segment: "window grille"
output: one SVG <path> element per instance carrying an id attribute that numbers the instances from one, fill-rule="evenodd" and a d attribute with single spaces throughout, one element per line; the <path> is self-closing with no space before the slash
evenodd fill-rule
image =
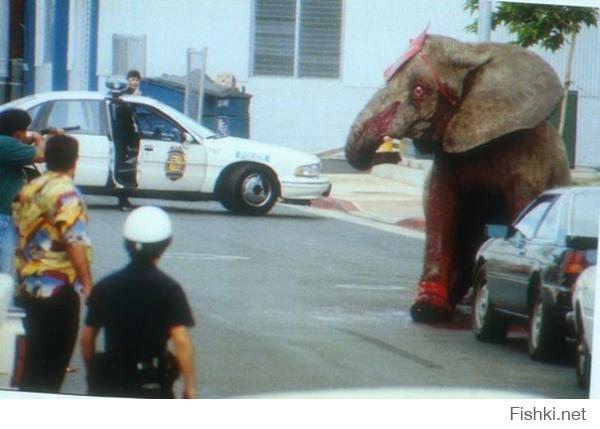
<path id="1" fill-rule="evenodd" d="M 340 71 L 342 13 L 342 0 L 255 0 L 254 7 L 253 64 L 252 71 L 254 75 L 271 75 L 301 77 L 338 78 Z"/>
<path id="2" fill-rule="evenodd" d="M 128 71 L 134 69 L 139 71 L 143 78 L 146 74 L 146 35 L 133 35 L 113 34 L 113 75 L 125 77 Z"/>

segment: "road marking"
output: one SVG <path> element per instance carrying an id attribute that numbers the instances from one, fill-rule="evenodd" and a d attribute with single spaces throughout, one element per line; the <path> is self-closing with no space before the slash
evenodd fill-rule
<path id="1" fill-rule="evenodd" d="M 224 260 L 250 260 L 250 257 L 229 255 L 206 254 L 200 253 L 178 252 L 167 252 L 163 257 L 167 259 L 184 260 L 207 260 L 211 261 Z"/>
<path id="2" fill-rule="evenodd" d="M 289 204 L 281 204 L 291 208 L 324 217 L 331 218 L 377 229 L 387 232 L 412 238 L 425 239 L 425 232 L 417 231 L 410 229 L 395 225 L 387 224 L 355 215 L 351 215 L 346 213 L 335 210 L 323 209 L 315 207 L 305 206 L 300 206 Z"/>
<path id="3" fill-rule="evenodd" d="M 365 285 L 343 284 L 335 284 L 334 287 L 342 289 L 363 290 L 368 290 L 372 291 L 377 290 L 393 291 L 402 290 L 408 290 L 408 288 L 403 286 L 385 285 Z"/>

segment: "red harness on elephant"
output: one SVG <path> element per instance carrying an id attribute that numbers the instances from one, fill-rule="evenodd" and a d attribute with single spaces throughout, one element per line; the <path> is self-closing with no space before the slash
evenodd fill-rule
<path id="1" fill-rule="evenodd" d="M 438 90 L 451 106 L 455 107 L 459 104 L 459 100 L 451 94 L 441 80 L 432 63 L 426 54 L 423 50 L 424 43 L 427 35 L 428 26 L 417 38 L 411 40 L 408 50 L 395 62 L 384 71 L 384 77 L 388 82 L 405 63 L 417 55 L 422 58 L 429 70 L 437 86 Z"/>

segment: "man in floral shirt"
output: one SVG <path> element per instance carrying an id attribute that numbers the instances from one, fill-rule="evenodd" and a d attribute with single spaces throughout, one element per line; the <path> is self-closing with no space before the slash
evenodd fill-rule
<path id="1" fill-rule="evenodd" d="M 57 135 L 46 142 L 45 157 L 48 171 L 25 186 L 18 195 L 13 205 L 13 217 L 18 231 L 18 243 L 16 255 L 17 283 L 16 302 L 24 307 L 26 314 L 26 352 L 23 379 L 20 388 L 31 391 L 59 392 L 72 354 L 78 331 L 80 303 L 76 288 L 80 289 L 84 296 L 88 297 L 92 285 L 89 260 L 90 241 L 86 231 L 87 213 L 80 191 L 74 186 L 73 179 L 78 153 L 78 143 L 74 138 L 64 135 Z"/>

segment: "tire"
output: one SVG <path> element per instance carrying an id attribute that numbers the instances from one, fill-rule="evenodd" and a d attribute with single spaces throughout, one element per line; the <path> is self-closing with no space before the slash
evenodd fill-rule
<path id="1" fill-rule="evenodd" d="M 474 281 L 474 287 L 475 291 L 472 306 L 472 329 L 477 340 L 484 342 L 500 342 L 504 340 L 507 334 L 509 325 L 507 320 L 503 319 L 494 309 L 493 303 L 490 301 L 485 264 L 483 264 L 477 269 Z"/>
<path id="2" fill-rule="evenodd" d="M 279 185 L 272 172 L 257 166 L 242 166 L 234 169 L 225 179 L 221 191 L 221 202 L 223 206 L 231 212 L 236 214 L 257 215 L 265 215 L 273 208 L 279 196 Z"/>
<path id="3" fill-rule="evenodd" d="M 591 369 L 591 354 L 588 347 L 583 330 L 583 325 L 580 313 L 577 311 L 577 337 L 575 362 L 576 373 L 578 384 L 582 389 L 588 390 L 590 385 Z"/>
<path id="4" fill-rule="evenodd" d="M 557 321 L 550 316 L 547 306 L 544 302 L 540 291 L 538 290 L 531 310 L 529 326 L 528 353 L 531 359 L 541 361 L 550 361 L 555 359 L 560 353 L 561 349 L 565 351 L 565 333 Z"/>

